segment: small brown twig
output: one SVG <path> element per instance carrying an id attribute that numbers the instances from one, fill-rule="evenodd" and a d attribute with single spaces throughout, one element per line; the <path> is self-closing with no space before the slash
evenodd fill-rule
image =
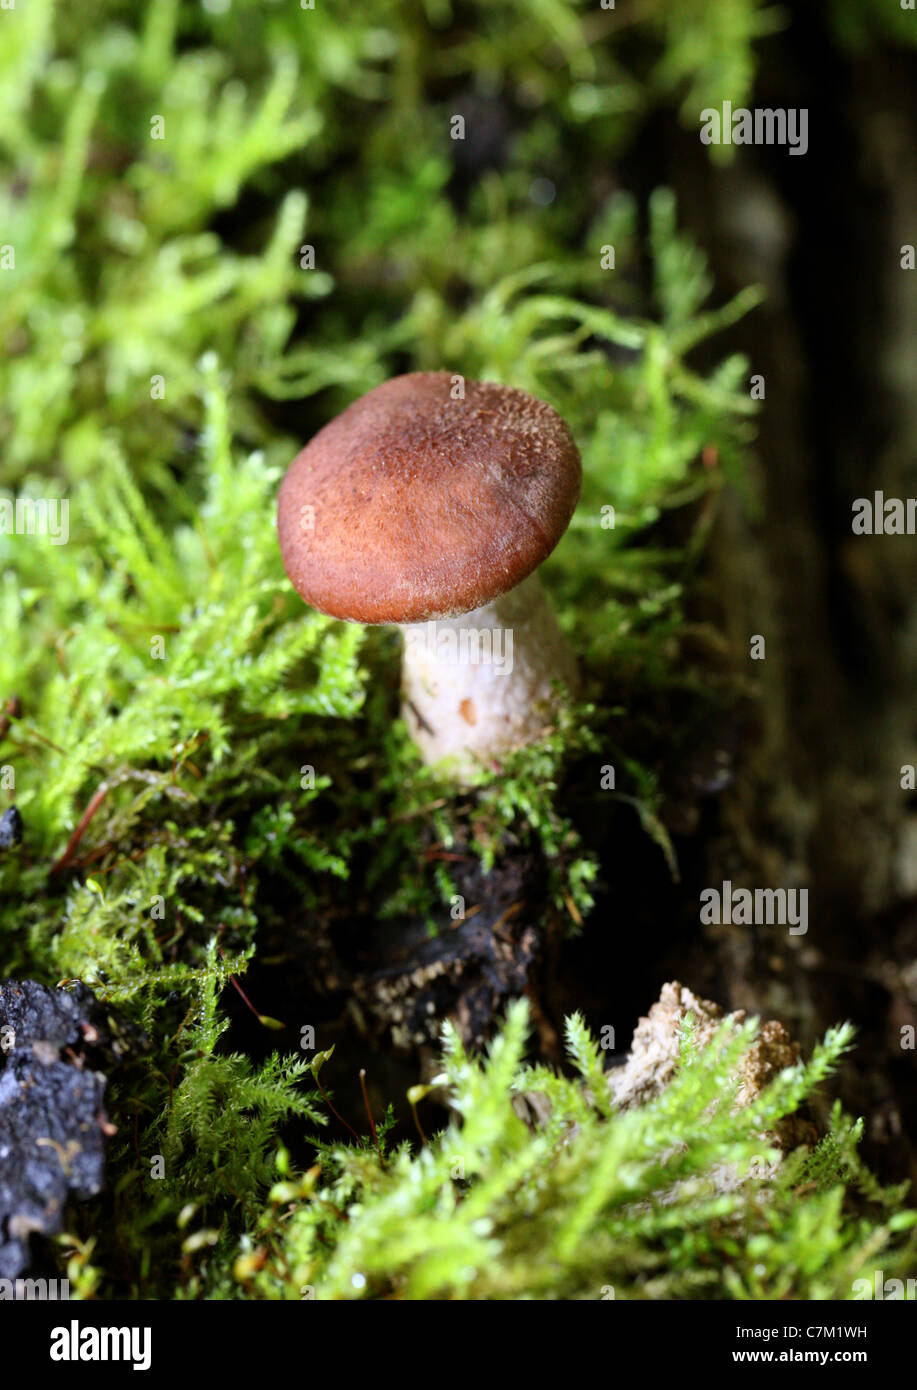
<path id="1" fill-rule="evenodd" d="M 102 782 L 92 797 L 73 832 L 63 853 L 50 869 L 52 875 L 62 871 L 71 862 L 74 853 L 87 827 L 110 789 L 109 782 Z"/>
<path id="2" fill-rule="evenodd" d="M 21 703 L 18 695 L 13 695 L 4 702 L 0 716 L 0 742 L 5 738 L 9 730 L 12 719 L 18 717 L 21 713 Z"/>
<path id="3" fill-rule="evenodd" d="M 236 990 L 244 1002 L 260 1023 L 264 1024 L 264 1016 L 259 1013 L 250 1000 L 233 974 L 228 977 L 230 982 Z M 225 960 L 225 953 L 222 947 L 218 948 L 220 957 Z M 224 924 L 220 922 L 219 927 L 221 932 L 224 928 Z"/>
<path id="4" fill-rule="evenodd" d="M 414 1100 L 410 1102 L 414 1123 L 423 1145 L 428 1147 L 428 1141 L 420 1122 L 417 1106 Z"/>
<path id="5" fill-rule="evenodd" d="M 346 1127 L 353 1136 L 359 1146 L 362 1142 L 360 1137 L 352 1126 L 338 1113 L 324 1089 L 315 1070 L 313 1070 L 312 1075 L 325 1103 L 331 1112 L 339 1122 Z"/>
<path id="6" fill-rule="evenodd" d="M 519 900 L 508 908 L 491 926 L 490 931 L 495 935 L 499 933 L 507 922 L 518 914 L 525 906 L 524 900 Z"/>
<path id="7" fill-rule="evenodd" d="M 435 734 L 435 730 L 427 721 L 418 709 L 414 702 L 409 699 L 405 702 L 413 714 L 420 728 L 431 736 Z"/>
<path id="8" fill-rule="evenodd" d="M 376 1147 L 380 1162 L 380 1166 L 385 1170 L 385 1161 L 378 1137 L 374 1120 L 369 1102 L 366 1084 L 366 1073 L 365 1069 L 361 1068 L 359 1074 L 364 1103 L 367 1115 L 369 1120 L 372 1136 Z"/>

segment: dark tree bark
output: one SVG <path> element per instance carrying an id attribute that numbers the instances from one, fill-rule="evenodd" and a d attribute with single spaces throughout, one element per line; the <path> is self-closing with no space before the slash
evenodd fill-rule
<path id="1" fill-rule="evenodd" d="M 791 31 L 768 44 L 754 105 L 810 108 L 809 152 L 798 158 L 779 148 L 745 148 L 727 169 L 713 169 L 688 138 L 670 163 L 683 214 L 711 255 L 718 285 L 727 292 L 753 281 L 765 285 L 768 300 L 734 336 L 766 383 L 755 469 L 762 514 L 756 519 L 734 494 L 723 504 L 710 555 L 709 580 L 734 651 L 758 686 L 760 734 L 724 804 L 719 833 L 706 844 L 708 883 L 809 887 L 810 923 L 807 935 L 791 938 L 783 928 L 711 928 L 713 946 L 728 984 L 727 1005 L 780 1016 L 808 1045 L 829 1023 L 850 1016 L 861 1030 L 858 1051 L 847 1072 L 845 1102 L 868 1119 L 868 1139 L 886 1171 L 917 1178 L 915 1064 L 904 1029 L 917 1023 L 917 799 L 900 788 L 901 767 L 917 760 L 917 536 L 853 536 L 852 502 L 880 490 L 897 499 L 917 496 L 917 272 L 901 269 L 901 247 L 917 240 L 917 58 L 897 50 L 850 57 L 838 52 L 814 8 L 796 15 Z M 750 635 L 766 636 L 766 660 L 748 659 Z"/>

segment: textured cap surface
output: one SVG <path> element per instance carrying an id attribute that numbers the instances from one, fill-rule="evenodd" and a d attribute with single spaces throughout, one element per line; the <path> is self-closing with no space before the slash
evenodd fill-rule
<path id="1" fill-rule="evenodd" d="M 441 372 L 401 375 L 368 392 L 322 429 L 295 458 L 279 490 L 278 529 L 284 566 L 296 590 L 311 606 L 336 617 L 366 623 L 410 623 L 451 616 L 477 608 L 515 587 L 547 557 L 565 531 L 579 497 L 581 478 L 580 456 L 567 425 L 552 407 L 522 391 L 496 384 L 464 381 L 465 399 L 452 399 L 453 376 Z"/>

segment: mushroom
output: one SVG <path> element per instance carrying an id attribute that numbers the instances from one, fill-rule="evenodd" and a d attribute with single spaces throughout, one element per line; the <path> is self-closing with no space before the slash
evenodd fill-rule
<path id="1" fill-rule="evenodd" d="M 543 733 L 556 680 L 576 692 L 576 665 L 535 572 L 563 535 L 580 495 L 580 456 L 567 425 L 549 405 L 518 389 L 431 371 L 395 377 L 365 394 L 324 427 L 293 460 L 279 491 L 278 532 L 284 567 L 295 589 L 315 609 L 350 622 L 399 625 L 405 637 L 402 686 L 405 718 L 425 761 L 446 768 L 460 781 Z"/>

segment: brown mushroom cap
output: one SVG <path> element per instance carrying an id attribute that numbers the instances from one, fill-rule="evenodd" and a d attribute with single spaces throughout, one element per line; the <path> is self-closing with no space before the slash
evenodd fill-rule
<path id="1" fill-rule="evenodd" d="M 465 399 L 452 399 L 453 376 L 445 372 L 420 372 L 394 378 L 365 394 L 322 429 L 296 457 L 279 488 L 278 529 L 284 568 L 297 591 L 311 606 L 336 617 L 363 623 L 413 623 L 475 610 L 515 587 L 542 563 L 564 533 L 580 495 L 581 459 L 568 427 L 552 407 L 520 390 L 496 384 L 465 381 Z"/>

